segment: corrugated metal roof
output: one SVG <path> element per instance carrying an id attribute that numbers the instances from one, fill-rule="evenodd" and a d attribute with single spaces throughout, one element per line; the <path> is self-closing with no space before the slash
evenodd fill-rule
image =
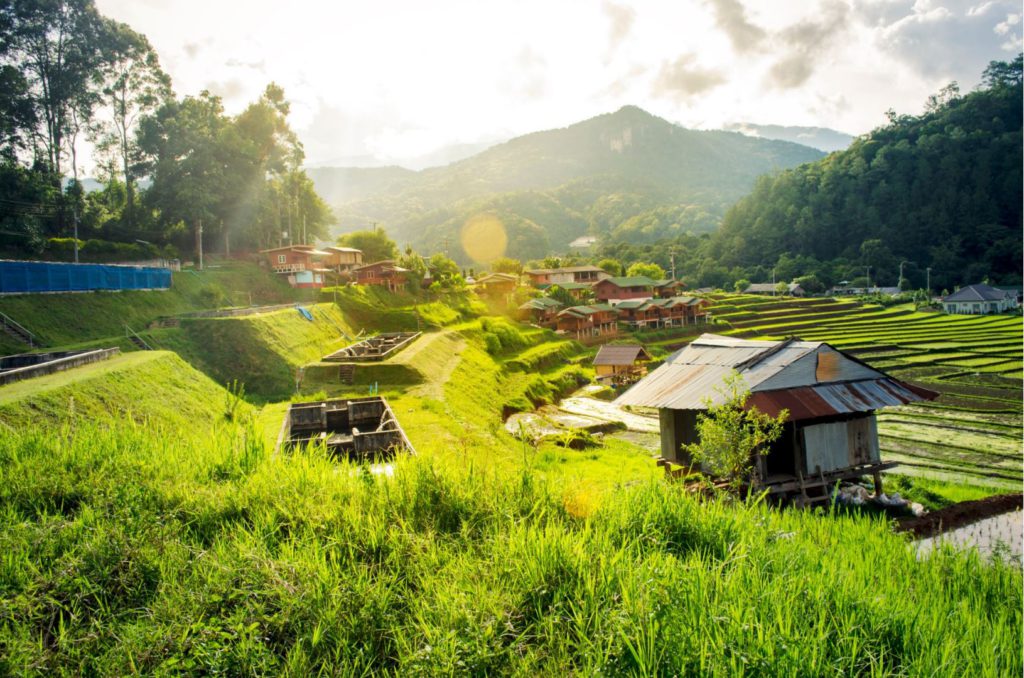
<path id="1" fill-rule="evenodd" d="M 781 394 L 764 401 L 766 408 L 774 399 L 790 404 L 777 407 L 806 413 L 811 416 L 863 411 L 927 399 L 930 392 L 899 382 L 821 342 L 787 341 L 756 341 L 706 334 L 667 359 L 665 363 L 617 399 L 618 405 L 634 405 L 670 409 L 705 409 L 709 403 L 716 404 L 723 402 L 726 396 L 721 390 L 727 377 L 736 372 L 752 393 L 751 400 L 763 393 Z M 818 357 L 829 354 L 824 370 L 817 369 Z M 850 384 L 870 384 L 862 388 Z"/>
<path id="2" fill-rule="evenodd" d="M 763 391 L 752 393 L 747 403 L 748 408 L 755 407 L 762 412 L 774 417 L 784 409 L 789 411 L 788 420 L 797 421 L 834 415 L 861 412 L 933 399 L 940 394 L 919 388 L 911 389 L 908 385 L 890 378 L 768 391 Z"/>
<path id="3" fill-rule="evenodd" d="M 647 353 L 643 347 L 639 345 L 604 345 L 599 348 L 598 352 L 593 361 L 593 365 L 630 365 L 638 359 L 650 360 L 651 356 Z"/>

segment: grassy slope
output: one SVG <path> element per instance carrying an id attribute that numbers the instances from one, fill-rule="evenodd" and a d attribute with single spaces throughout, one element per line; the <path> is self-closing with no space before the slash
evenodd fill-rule
<path id="1" fill-rule="evenodd" d="M 344 346 L 347 342 L 341 332 L 352 334 L 352 328 L 331 304 L 317 304 L 308 306 L 315 320 L 308 321 L 293 308 L 245 317 L 183 320 L 179 328 L 152 331 L 146 335 L 158 346 L 175 351 L 192 364 L 218 382 L 224 384 L 236 379 L 245 384 L 247 394 L 258 401 L 286 399 L 295 391 L 296 369 Z"/>
<path id="2" fill-rule="evenodd" d="M 0 297 L 0 312 L 6 313 L 38 336 L 48 347 L 76 344 L 106 337 L 123 337 L 125 323 L 140 332 L 151 322 L 159 317 L 232 305 L 285 303 L 308 297 L 308 292 L 293 290 L 280 277 L 270 275 L 255 265 L 241 262 L 226 262 L 220 267 L 199 272 L 187 271 L 173 273 L 172 289 L 164 291 L 140 291 L 34 295 Z M 0 353 L 25 352 L 26 347 L 0 333 Z"/>
<path id="3" fill-rule="evenodd" d="M 975 555 L 945 549 L 924 557 L 876 520 L 724 503 L 700 503 L 678 486 L 654 481 L 612 491 L 598 511 L 581 510 L 532 471 L 479 463 L 458 469 L 434 459 L 401 460 L 393 479 L 375 478 L 312 453 L 270 456 L 257 439 L 226 430 L 202 440 L 174 440 L 137 427 L 110 431 L 84 424 L 70 439 L 36 430 L 0 438 L 0 596 L 0 674 L 23 675 L 231 674 L 362 675 L 373 672 L 395 675 L 1021 675 L 1022 585 L 1019 565 L 983 562 Z M 486 449 L 474 440 L 469 453 L 479 458 Z"/>
<path id="4" fill-rule="evenodd" d="M 124 419 L 161 425 L 180 432 L 175 435 L 184 435 L 207 428 L 222 418 L 226 407 L 226 392 L 204 375 L 195 370 L 173 353 L 157 351 L 124 354 L 109 360 L 38 378 L 14 383 L 0 389 L 0 423 L 15 429 L 51 430 L 71 420 L 111 423 Z M 241 411 L 249 411 L 249 406 L 242 404 Z"/>

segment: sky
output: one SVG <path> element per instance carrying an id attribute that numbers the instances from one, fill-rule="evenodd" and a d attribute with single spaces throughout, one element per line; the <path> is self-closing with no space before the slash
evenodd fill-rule
<path id="1" fill-rule="evenodd" d="M 926 98 L 955 79 L 964 92 L 975 87 L 990 60 L 1010 60 L 1022 49 L 1021 3 L 1005 0 L 486 0 L 374 0 L 370 2 L 293 0 L 95 0 L 101 12 L 147 35 L 180 97 L 207 89 L 223 98 L 227 112 L 238 113 L 272 81 L 281 85 L 292 104 L 290 122 L 305 146 L 307 165 L 400 164 L 417 168 L 441 148 L 498 142 L 532 131 L 562 127 L 630 104 L 687 127 L 712 130 L 737 122 L 828 127 L 858 136 L 883 123 L 888 108 L 907 115 L 921 112 Z"/>

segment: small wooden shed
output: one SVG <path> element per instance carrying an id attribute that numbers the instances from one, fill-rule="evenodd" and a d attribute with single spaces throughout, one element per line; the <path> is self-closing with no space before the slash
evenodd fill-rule
<path id="1" fill-rule="evenodd" d="M 783 435 L 766 454 L 755 459 L 755 483 L 777 493 L 800 492 L 804 497 L 808 487 L 824 488 L 837 480 L 875 474 L 896 464 L 884 463 L 880 457 L 875 410 L 933 399 L 939 394 L 893 378 L 824 342 L 747 340 L 706 333 L 675 354 L 616 400 L 616 404 L 657 408 L 660 420 L 662 459 L 688 467 L 692 461 L 682 446 L 698 442 L 697 416 L 711 405 L 723 402 L 726 397 L 722 388 L 728 376 L 737 373 L 750 393 L 746 406 L 776 417 L 783 409 L 788 412 Z"/>
<path id="2" fill-rule="evenodd" d="M 647 365 L 652 359 L 644 347 L 636 344 L 626 345 L 604 345 L 600 347 L 593 361 L 598 380 L 617 385 L 633 384 L 647 373 Z"/>

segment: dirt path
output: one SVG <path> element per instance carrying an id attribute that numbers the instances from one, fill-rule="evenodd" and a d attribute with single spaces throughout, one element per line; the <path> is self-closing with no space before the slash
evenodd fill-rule
<path id="1" fill-rule="evenodd" d="M 462 352 L 466 346 L 466 339 L 459 334 L 451 330 L 444 330 L 440 334 L 445 335 L 454 342 L 454 347 L 447 355 L 445 362 L 434 378 L 423 384 L 410 389 L 409 393 L 414 396 L 431 398 L 443 401 L 444 393 L 443 388 L 460 362 Z M 419 351 L 431 349 L 427 342 L 422 342 L 419 347 L 415 343 L 406 350 L 406 359 L 411 360 Z"/>

